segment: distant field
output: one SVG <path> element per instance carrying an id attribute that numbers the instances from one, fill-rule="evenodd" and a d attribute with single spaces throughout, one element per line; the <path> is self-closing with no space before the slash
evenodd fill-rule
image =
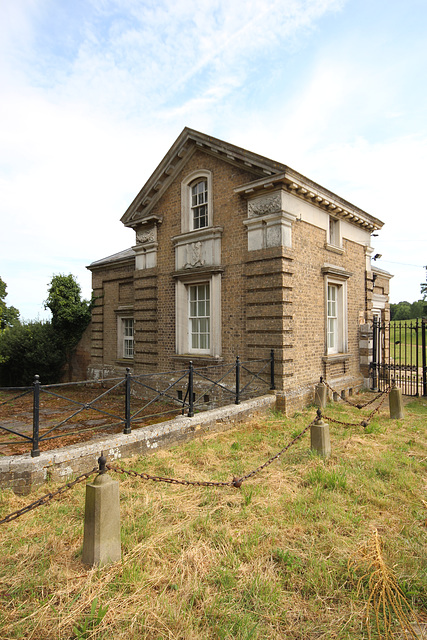
<path id="1" fill-rule="evenodd" d="M 390 356 L 396 364 L 402 364 L 422 366 L 422 336 L 421 319 L 416 319 L 403 321 L 391 321 L 390 326 L 390 336 L 385 338 L 390 345 Z"/>

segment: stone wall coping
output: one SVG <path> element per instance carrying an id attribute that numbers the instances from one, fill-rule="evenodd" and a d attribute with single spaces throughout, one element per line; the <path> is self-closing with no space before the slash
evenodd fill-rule
<path id="1" fill-rule="evenodd" d="M 258 415 L 264 415 L 275 406 L 276 397 L 273 393 L 264 396 L 219 408 L 201 412 L 192 417 L 180 416 L 165 422 L 135 429 L 129 434 L 119 434 L 40 453 L 40 456 L 32 458 L 30 453 L 14 456 L 0 457 L 0 488 L 11 488 L 17 493 L 24 494 L 29 493 L 31 489 L 42 484 L 49 478 L 56 481 L 64 480 L 73 475 L 87 472 L 98 466 L 97 461 L 103 450 L 108 462 L 140 454 L 147 454 L 162 448 L 166 448 L 189 441 L 195 437 L 231 429 L 238 423 Z"/>

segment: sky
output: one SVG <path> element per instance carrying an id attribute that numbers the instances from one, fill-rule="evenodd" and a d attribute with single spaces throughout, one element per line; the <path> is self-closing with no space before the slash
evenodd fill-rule
<path id="1" fill-rule="evenodd" d="M 394 274 L 391 284 L 391 302 L 418 300 L 427 272 L 427 201 L 423 196 L 427 163 L 427 4 L 426 0 L 179 0 L 0 0 L 0 277 L 7 283 L 7 305 L 18 307 L 23 321 L 50 317 L 43 305 L 53 274 L 74 274 L 85 298 L 91 298 L 91 276 L 87 264 L 134 245 L 134 232 L 121 224 L 121 216 L 186 125 L 287 165 L 385 222 L 378 236 L 373 238 L 378 267 Z"/>

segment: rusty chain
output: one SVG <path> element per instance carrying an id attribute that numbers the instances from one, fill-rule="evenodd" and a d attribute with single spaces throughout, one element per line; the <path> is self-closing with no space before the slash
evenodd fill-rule
<path id="1" fill-rule="evenodd" d="M 384 395 L 389 393 L 391 387 L 389 387 L 377 395 L 372 399 L 364 403 L 354 403 L 346 398 L 343 398 L 336 390 L 332 388 L 326 380 L 322 376 L 321 380 L 324 385 L 334 394 L 341 400 L 351 406 L 358 409 L 363 409 L 372 404 L 379 398 Z"/>
<path id="2" fill-rule="evenodd" d="M 105 468 L 116 473 L 153 481 L 186 486 L 193 486 L 206 487 L 215 486 L 220 487 L 232 486 L 237 488 L 241 487 L 244 481 L 252 477 L 271 464 L 288 450 L 317 422 L 319 418 L 324 418 L 328 421 L 346 426 L 361 426 L 366 428 L 373 417 L 378 412 L 385 401 L 392 388 L 391 386 L 374 399 L 384 396 L 380 403 L 371 413 L 366 420 L 364 420 L 359 423 L 351 423 L 340 421 L 329 416 L 324 415 L 319 411 L 315 419 L 310 423 L 281 450 L 249 473 L 239 477 L 234 476 L 232 480 L 227 482 L 213 481 L 195 481 L 159 476 L 154 476 L 144 472 L 140 473 L 133 470 L 128 470 L 105 463 L 103 456 L 98 460 L 99 466 L 78 476 L 75 480 L 59 487 L 56 491 L 47 493 L 28 505 L 16 511 L 9 514 L 0 520 L 0 524 L 12 521 L 38 507 L 48 503 L 56 497 L 61 494 L 87 479 L 94 474 L 98 472 L 104 473 Z M 348 403 L 353 407 L 362 408 L 351 403 Z M 373 402 L 371 401 L 363 406 L 367 406 Z M 332 390 L 326 382 L 324 383 Z"/>
<path id="3" fill-rule="evenodd" d="M 133 470 L 128 470 L 107 464 L 106 468 L 111 471 L 122 474 L 129 475 L 133 477 L 139 477 L 145 480 L 151 480 L 155 482 L 164 482 L 170 484 L 175 484 L 187 486 L 231 486 L 240 488 L 244 481 L 258 473 L 277 459 L 299 440 L 316 421 L 317 418 L 308 425 L 280 451 L 273 456 L 264 463 L 244 476 L 238 477 L 233 477 L 232 481 L 227 482 L 205 481 L 198 481 L 184 480 L 159 476 L 153 476 L 144 472 L 140 473 Z"/>
<path id="4" fill-rule="evenodd" d="M 310 428 L 317 422 L 317 417 L 308 425 L 291 441 L 280 451 L 264 463 L 252 471 L 238 479 L 236 478 L 233 479 L 233 486 L 240 487 L 244 480 L 246 480 L 251 477 L 258 473 L 265 468 L 270 465 L 273 461 L 277 459 L 299 440 L 307 431 Z M 238 481 L 241 484 L 237 484 Z"/>
<path id="5" fill-rule="evenodd" d="M 79 476 L 73 481 L 66 484 L 57 489 L 56 491 L 47 493 L 28 505 L 16 511 L 9 514 L 0 520 L 0 524 L 12 521 L 32 510 L 49 502 L 59 495 L 72 488 L 77 484 L 82 482 L 87 479 L 93 474 L 98 472 L 98 468 L 94 468 L 92 471 L 84 473 Z"/>
<path id="6" fill-rule="evenodd" d="M 338 420 L 325 415 L 323 417 L 331 422 L 332 422 L 346 426 L 361 426 L 365 429 L 376 413 L 378 413 L 380 409 L 384 403 L 390 392 L 393 386 L 389 386 L 385 391 L 375 398 L 375 400 L 382 396 L 383 396 L 382 400 L 378 405 L 369 415 L 366 419 L 358 423 L 351 423 Z M 363 406 L 367 406 L 373 402 L 371 401 Z"/>
<path id="7" fill-rule="evenodd" d="M 158 476 L 153 476 L 144 472 L 140 473 L 133 470 L 128 470 L 107 464 L 106 468 L 113 472 L 134 477 L 138 477 L 144 480 L 151 480 L 155 482 L 162 482 L 170 484 L 175 484 L 189 486 L 233 486 L 233 481 L 229 482 L 203 481 L 197 481 L 183 480 L 174 478 Z"/>
<path id="8" fill-rule="evenodd" d="M 300 439 L 312 425 L 316 422 L 317 418 L 308 425 L 280 451 L 273 456 L 264 463 L 246 475 L 239 477 L 233 477 L 232 481 L 227 482 L 211 481 L 198 481 L 184 480 L 159 476 L 155 476 L 145 473 L 139 473 L 133 470 L 128 470 L 107 464 L 103 455 L 98 459 L 99 467 L 96 467 L 89 472 L 83 473 L 74 480 L 60 487 L 55 492 L 50 492 L 42 496 L 33 502 L 18 510 L 9 514 L 0 520 L 0 524 L 12 521 L 38 507 L 48 503 L 56 497 L 61 494 L 87 479 L 92 475 L 96 473 L 105 473 L 106 468 L 113 472 L 156 482 L 160 482 L 188 486 L 198 486 L 203 487 L 216 486 L 227 487 L 225 486 L 240 488 L 244 481 L 258 473 L 277 459 Z"/>

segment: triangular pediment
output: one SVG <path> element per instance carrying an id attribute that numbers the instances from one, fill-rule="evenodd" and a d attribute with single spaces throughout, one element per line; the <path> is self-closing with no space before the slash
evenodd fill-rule
<path id="1" fill-rule="evenodd" d="M 212 154 L 231 164 L 244 168 L 254 174 L 254 179 L 272 176 L 286 170 L 286 166 L 244 149 L 191 129 L 185 128 L 152 174 L 121 218 L 121 222 L 127 227 L 136 227 L 138 223 L 150 216 L 152 209 L 194 153 L 198 150 L 202 150 L 207 153 Z"/>

